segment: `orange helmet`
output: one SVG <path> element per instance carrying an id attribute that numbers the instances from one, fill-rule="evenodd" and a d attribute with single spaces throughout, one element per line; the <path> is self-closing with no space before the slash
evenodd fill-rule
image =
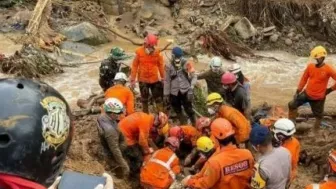
<path id="1" fill-rule="evenodd" d="M 336 150 L 331 150 L 328 157 L 328 160 L 331 170 L 336 173 Z"/>
<path id="2" fill-rule="evenodd" d="M 173 127 L 169 129 L 169 137 L 175 137 L 179 139 L 180 140 L 182 139 L 183 135 L 183 129 L 182 131 L 181 127 L 177 126 L 173 126 Z"/>
<path id="3" fill-rule="evenodd" d="M 223 118 L 216 118 L 211 124 L 211 134 L 216 137 L 216 138 L 221 140 L 226 138 L 234 134 L 235 134 L 235 132 L 233 128 L 231 123 L 227 120 Z"/>
<path id="4" fill-rule="evenodd" d="M 158 116 L 159 122 L 160 120 L 160 125 L 161 127 L 165 126 L 168 122 L 168 117 L 165 113 L 161 112 L 159 112 Z"/>
<path id="5" fill-rule="evenodd" d="M 196 124 L 196 129 L 201 132 L 202 132 L 203 128 L 210 127 L 211 122 L 210 118 L 204 117 L 199 117 L 201 118 L 197 119 Z"/>

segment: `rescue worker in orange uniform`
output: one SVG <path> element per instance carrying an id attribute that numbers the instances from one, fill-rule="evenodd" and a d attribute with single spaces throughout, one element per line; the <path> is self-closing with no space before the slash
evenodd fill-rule
<path id="1" fill-rule="evenodd" d="M 132 63 L 131 74 L 130 78 L 131 86 L 134 87 L 135 85 L 136 77 L 139 83 L 142 105 L 143 112 L 148 113 L 149 111 L 149 107 L 148 102 L 149 104 L 150 91 L 152 95 L 152 98 L 155 102 L 157 109 L 158 107 L 158 112 L 163 110 L 163 80 L 165 77 L 164 67 L 164 63 L 162 55 L 160 54 L 160 50 L 154 48 L 158 45 L 158 40 L 156 36 L 152 34 L 147 34 L 145 40 L 144 45 L 136 50 L 136 56 Z"/>
<path id="2" fill-rule="evenodd" d="M 324 62 L 327 55 L 327 52 L 325 48 L 321 46 L 316 46 L 311 52 L 311 58 L 313 58 L 317 61 L 314 63 L 310 63 L 305 70 L 299 84 L 293 100 L 288 104 L 289 110 L 288 118 L 292 120 L 295 123 L 298 112 L 298 108 L 304 104 L 308 102 L 316 119 L 314 126 L 317 130 L 321 125 L 323 116 L 325 100 L 327 95 L 336 89 L 336 84 L 329 88 L 327 88 L 330 77 L 336 80 L 336 71 L 333 66 Z"/>
<path id="3" fill-rule="evenodd" d="M 336 187 L 336 150 L 331 150 L 328 157 L 328 164 L 327 162 L 328 168 L 328 174 L 325 176 L 324 181 L 319 184 L 312 184 L 305 187 L 305 189 L 335 189 Z"/>
<path id="4" fill-rule="evenodd" d="M 121 72 L 118 72 L 115 77 L 114 80 L 115 85 L 109 88 L 105 93 L 105 99 L 112 98 L 116 98 L 122 102 L 122 103 L 126 108 L 126 115 L 130 115 L 130 114 L 134 113 L 134 103 L 135 105 L 134 95 L 132 91 L 127 87 L 125 85 L 127 81 L 127 77 L 125 73 Z"/>
<path id="5" fill-rule="evenodd" d="M 285 118 L 282 118 L 275 122 L 275 123 L 271 130 L 274 134 L 275 143 L 277 143 L 273 145 L 276 147 L 281 146 L 285 148 L 290 152 L 291 156 L 291 182 L 296 178 L 297 174 L 298 165 L 300 150 L 300 144 L 298 140 L 293 136 L 296 131 L 294 123 L 290 120 Z"/>
<path id="6" fill-rule="evenodd" d="M 178 155 L 180 158 L 184 157 L 189 154 L 196 145 L 196 142 L 200 134 L 193 126 L 189 125 L 184 125 L 182 126 L 174 126 L 169 129 L 169 131 L 168 135 L 171 136 L 177 137 L 180 141 L 181 142 L 180 149 Z"/>
<path id="7" fill-rule="evenodd" d="M 253 174 L 253 168 L 254 160 L 252 155 L 250 151 L 245 149 L 239 149 L 235 144 L 235 131 L 233 127 L 229 121 L 222 118 L 218 118 L 212 122 L 211 127 L 211 134 L 214 135 L 219 142 L 220 143 L 220 147 L 216 153 L 212 155 L 209 159 L 205 164 L 201 172 L 193 176 L 185 178 L 182 182 L 185 186 L 192 188 L 199 189 L 248 189 L 250 180 Z"/>
<path id="8" fill-rule="evenodd" d="M 145 162 L 141 170 L 140 177 L 140 181 L 142 186 L 146 189 L 168 189 L 175 180 L 177 175 L 180 173 L 181 169 L 179 164 L 179 160 L 175 153 L 176 150 L 178 150 L 180 144 L 179 140 L 175 137 L 168 137 L 165 141 L 165 147 L 161 149 L 154 152 L 149 159 Z"/>
<path id="9" fill-rule="evenodd" d="M 166 125 L 168 121 L 167 115 L 161 112 L 155 115 L 151 114 L 147 114 L 142 112 L 136 112 L 121 120 L 118 125 L 120 130 L 125 138 L 127 146 L 125 151 L 125 155 L 128 159 L 130 164 L 130 168 L 132 173 L 138 173 L 143 162 L 143 158 L 153 153 L 153 149 L 148 145 L 152 142 L 150 138 L 150 132 L 153 127 L 159 129 Z"/>
<path id="10" fill-rule="evenodd" d="M 250 123 L 243 114 L 236 109 L 225 104 L 223 99 L 221 95 L 217 93 L 211 93 L 207 98 L 207 102 L 208 110 L 209 114 L 218 118 L 224 118 L 228 120 L 233 126 L 235 130 L 235 138 L 238 143 L 242 143 L 247 141 L 249 139 L 249 135 L 251 131 L 251 128 Z"/>

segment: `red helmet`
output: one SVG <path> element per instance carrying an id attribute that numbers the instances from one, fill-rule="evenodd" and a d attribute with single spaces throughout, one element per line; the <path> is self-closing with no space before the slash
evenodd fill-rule
<path id="1" fill-rule="evenodd" d="M 197 119 L 196 123 L 196 127 L 198 131 L 202 132 L 203 128 L 210 127 L 211 122 L 210 118 L 204 117 L 199 117 L 201 118 Z"/>
<path id="2" fill-rule="evenodd" d="M 166 138 L 165 142 L 166 146 L 168 144 L 177 149 L 178 147 L 179 149 L 180 143 L 180 142 L 178 138 L 174 137 L 170 137 Z"/>
<path id="3" fill-rule="evenodd" d="M 232 73 L 231 72 L 227 72 L 223 74 L 221 80 L 222 84 L 227 85 L 235 83 L 237 81 L 237 77 Z"/>
<path id="4" fill-rule="evenodd" d="M 216 138 L 221 140 L 226 138 L 234 134 L 235 134 L 235 132 L 233 128 L 231 123 L 227 120 L 223 118 L 216 118 L 211 124 L 211 134 L 216 137 Z"/>
<path id="5" fill-rule="evenodd" d="M 169 133 L 169 137 L 175 137 L 179 139 L 182 139 L 183 135 L 183 129 L 182 131 L 181 127 L 177 126 L 172 126 L 174 127 L 170 128 Z"/>
<path id="6" fill-rule="evenodd" d="M 156 46 L 158 43 L 158 39 L 156 35 L 152 34 L 148 34 L 145 38 L 145 44 L 149 46 Z"/>

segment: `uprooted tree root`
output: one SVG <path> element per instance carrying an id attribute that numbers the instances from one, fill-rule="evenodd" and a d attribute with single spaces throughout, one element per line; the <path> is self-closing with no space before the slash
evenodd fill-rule
<path id="1" fill-rule="evenodd" d="M 203 48 L 210 53 L 215 54 L 213 55 L 221 56 L 227 59 L 231 60 L 235 60 L 235 56 L 244 57 L 249 57 L 253 55 L 252 50 L 239 44 L 237 44 L 231 41 L 229 37 L 226 33 L 225 31 L 216 30 L 212 30 L 208 29 L 210 30 L 206 30 L 200 34 L 200 38 L 203 38 L 204 43 L 203 44 Z"/>
<path id="2" fill-rule="evenodd" d="M 14 55 L 4 59 L 0 61 L 0 69 L 2 73 L 11 74 L 21 77 L 30 78 L 40 78 L 43 76 L 58 73 L 62 73 L 63 71 L 62 67 L 58 63 L 57 61 L 48 57 L 45 53 L 40 50 L 35 49 L 34 47 L 25 45 L 21 50 L 16 52 Z"/>

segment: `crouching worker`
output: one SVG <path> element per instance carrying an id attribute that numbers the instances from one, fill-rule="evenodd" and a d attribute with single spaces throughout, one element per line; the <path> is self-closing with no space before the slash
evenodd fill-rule
<path id="1" fill-rule="evenodd" d="M 165 141 L 165 148 L 155 151 L 151 156 L 144 164 L 141 170 L 140 177 L 141 184 L 144 189 L 168 189 L 175 180 L 177 174 L 179 174 L 181 170 L 179 164 L 179 160 L 175 153 L 178 149 L 180 144 L 179 140 L 175 137 L 168 137 Z"/>
<path id="2" fill-rule="evenodd" d="M 124 109 L 123 105 L 118 99 L 114 98 L 110 98 L 105 101 L 103 106 L 105 114 L 100 115 L 98 118 L 98 132 L 100 136 L 103 146 L 108 149 L 112 154 L 116 163 L 120 166 L 122 175 L 123 177 L 127 177 L 129 175 L 130 169 L 127 163 L 122 154 L 122 152 L 126 149 L 126 145 L 124 137 L 118 127 L 118 124 L 120 120 L 120 116 L 123 115 Z"/>
<path id="3" fill-rule="evenodd" d="M 279 147 L 277 146 L 281 146 L 285 148 L 290 152 L 291 156 L 291 181 L 292 181 L 296 178 L 297 174 L 300 150 L 300 144 L 298 140 L 293 136 L 296 131 L 294 123 L 290 120 L 285 118 L 282 118 L 275 122 L 274 127 L 273 125 L 272 131 L 274 134 L 275 143 L 274 146 Z"/>
<path id="4" fill-rule="evenodd" d="M 331 150 L 330 154 L 329 152 L 328 160 L 327 165 L 328 163 L 328 173 L 325 178 L 324 181 L 319 184 L 313 184 L 306 186 L 306 188 L 304 189 L 335 189 L 336 187 L 336 150 Z"/>
<path id="5" fill-rule="evenodd" d="M 219 142 L 220 147 L 216 153 L 211 156 L 204 166 L 200 173 L 194 176 L 190 176 L 185 178 L 182 182 L 185 186 L 192 188 L 207 189 L 249 189 L 249 182 L 253 173 L 253 167 L 254 161 L 251 152 L 245 149 L 238 149 L 235 144 L 235 136 L 234 138 L 235 131 L 229 121 L 225 120 L 225 124 L 211 124 L 211 132 Z"/>
<path id="6" fill-rule="evenodd" d="M 180 149 L 178 155 L 181 159 L 182 158 L 186 156 L 191 152 L 194 147 L 196 147 L 196 142 L 198 138 L 200 135 L 197 130 L 193 126 L 189 125 L 184 125 L 186 126 L 175 126 L 169 129 L 169 136 L 171 136 L 175 137 L 179 139 L 181 144 L 180 147 Z"/>
<path id="7" fill-rule="evenodd" d="M 51 189 L 57 189 L 61 178 L 58 177 L 62 170 L 64 161 L 69 150 L 74 131 L 71 116 L 71 111 L 68 104 L 62 95 L 57 91 L 45 83 L 24 79 L 0 79 L 0 107 L 6 107 L 6 111 L 0 111 L 0 155 L 0 189 L 45 189 L 49 187 Z M 113 183 L 111 176 L 104 174 L 106 178 L 106 183 L 105 188 L 113 188 Z M 108 187 L 109 183 L 112 187 Z"/>
<path id="8" fill-rule="evenodd" d="M 140 169 L 143 162 L 144 157 L 148 156 L 153 153 L 153 143 L 150 137 L 150 132 L 153 127 L 159 129 L 166 125 L 168 121 L 167 115 L 161 112 L 155 115 L 151 114 L 147 114 L 142 112 L 136 112 L 126 117 L 119 122 L 119 128 L 123 134 L 126 140 L 127 147 L 125 153 L 129 161 L 132 174 L 136 174 L 140 172 Z M 151 143 L 152 147 L 149 146 Z"/>

